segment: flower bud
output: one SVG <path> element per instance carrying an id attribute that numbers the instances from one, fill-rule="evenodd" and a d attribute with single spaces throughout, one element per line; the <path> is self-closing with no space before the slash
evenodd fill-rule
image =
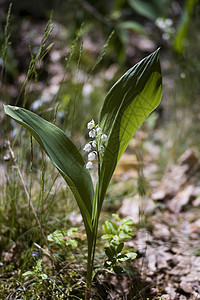
<path id="1" fill-rule="evenodd" d="M 105 149 L 104 146 L 101 145 L 99 149 L 99 152 L 102 153 L 103 153 Z"/>
<path id="2" fill-rule="evenodd" d="M 87 122 L 87 127 L 89 130 L 94 128 L 95 124 L 94 120 L 92 119 L 88 124 Z"/>
<path id="3" fill-rule="evenodd" d="M 92 141 L 92 145 L 95 149 L 97 144 L 95 140 Z"/>

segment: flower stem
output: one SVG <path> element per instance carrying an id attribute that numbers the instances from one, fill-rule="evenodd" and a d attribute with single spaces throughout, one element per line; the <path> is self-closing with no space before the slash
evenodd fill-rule
<path id="1" fill-rule="evenodd" d="M 93 212 L 93 230 L 91 239 L 91 243 L 89 241 L 88 244 L 88 257 L 87 266 L 86 283 L 85 296 L 85 300 L 90 300 L 92 296 L 92 290 L 91 292 L 92 287 L 93 273 L 94 261 L 96 245 L 98 228 L 98 222 L 100 213 L 99 210 L 99 191 L 100 171 L 100 156 L 97 148 L 98 162 L 98 179 L 94 201 Z M 91 244 L 91 248 L 90 247 Z"/>
<path id="2" fill-rule="evenodd" d="M 96 221 L 93 228 L 95 228 L 94 229 L 92 237 L 92 246 L 90 250 L 88 247 L 88 257 L 87 266 L 86 283 L 85 296 L 85 300 L 90 300 L 92 295 L 91 289 L 92 287 L 93 274 L 94 260 L 96 244 L 97 237 L 98 221 L 97 219 L 97 223 Z"/>

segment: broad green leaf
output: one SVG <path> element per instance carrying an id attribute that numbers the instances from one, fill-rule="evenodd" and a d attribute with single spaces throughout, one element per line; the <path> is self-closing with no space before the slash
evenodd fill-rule
<path id="1" fill-rule="evenodd" d="M 29 130 L 39 143 L 63 177 L 69 186 L 74 195 L 80 209 L 85 225 L 88 236 L 91 234 L 92 228 L 91 218 L 92 214 L 93 199 L 94 195 L 93 186 L 90 174 L 86 168 L 83 158 L 76 147 L 61 129 L 45 120 L 34 113 L 22 108 L 6 105 L 8 106 L 4 106 L 5 112 L 8 115 L 24 127 Z"/>
<path id="2" fill-rule="evenodd" d="M 100 165 L 100 175 L 99 186 L 100 200 L 99 207 L 101 207 L 109 183 L 115 168 L 121 156 L 139 127 L 140 127 L 149 114 L 157 107 L 161 99 L 162 91 L 162 78 L 159 60 L 159 49 L 145 58 L 130 69 L 122 76 L 110 90 L 106 96 L 99 117 L 99 125 L 104 133 L 108 135 L 108 139 L 103 158 Z"/>

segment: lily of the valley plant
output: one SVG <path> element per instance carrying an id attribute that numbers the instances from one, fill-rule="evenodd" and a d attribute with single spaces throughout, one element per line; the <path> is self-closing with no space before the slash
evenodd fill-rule
<path id="1" fill-rule="evenodd" d="M 89 131 L 89 137 L 93 138 L 93 140 L 86 144 L 83 150 L 87 152 L 91 152 L 88 155 L 88 161 L 86 165 L 86 169 L 92 169 L 93 167 L 93 161 L 98 161 L 96 162 L 100 163 L 101 156 L 104 152 L 105 148 L 105 142 L 106 142 L 108 138 L 107 135 L 102 133 L 102 129 L 97 124 L 95 127 L 95 123 L 94 120 L 92 120 L 87 124 L 87 128 L 91 131 Z"/>
<path id="2" fill-rule="evenodd" d="M 45 120 L 34 113 L 22 108 L 10 106 L 10 105 L 5 106 L 5 113 L 29 130 L 39 143 L 63 177 L 69 186 L 76 200 L 83 218 L 84 223 L 87 236 L 88 252 L 85 300 L 91 299 L 91 291 L 93 272 L 93 267 L 99 218 L 103 202 L 107 188 L 117 164 L 132 138 L 138 129 L 150 113 L 156 108 L 160 101 L 162 92 L 162 78 L 159 61 L 159 49 L 142 60 L 126 72 L 112 87 L 105 98 L 99 116 L 98 125 L 95 124 L 94 120 L 88 123 L 89 135 L 91 141 L 86 144 L 84 149 L 88 154 L 88 162 L 86 163 L 77 148 L 61 129 Z M 98 166 L 98 181 L 94 189 L 89 170 L 95 162 Z"/>

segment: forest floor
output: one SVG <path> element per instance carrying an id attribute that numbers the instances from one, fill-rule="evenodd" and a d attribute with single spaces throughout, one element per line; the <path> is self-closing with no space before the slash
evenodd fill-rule
<path id="1" fill-rule="evenodd" d="M 157 169 L 157 162 L 147 157 L 143 171 L 146 179 L 149 182 L 150 190 L 148 197 L 131 197 L 123 200 L 122 205 L 119 211 L 122 215 L 131 217 L 134 221 L 140 219 L 140 224 L 145 226 L 135 232 L 133 240 L 128 242 L 128 244 L 138 250 L 138 258 L 135 262 L 140 274 L 140 279 L 146 281 L 146 288 L 149 293 L 161 296 L 165 299 L 200 299 L 200 249 L 199 245 L 200 225 L 199 213 L 200 193 L 199 183 L 200 167 L 198 155 L 194 150 L 186 150 L 179 158 L 176 164 L 172 164 L 168 165 L 161 181 L 155 181 L 154 173 Z M 149 150 L 155 152 L 152 146 Z"/>

